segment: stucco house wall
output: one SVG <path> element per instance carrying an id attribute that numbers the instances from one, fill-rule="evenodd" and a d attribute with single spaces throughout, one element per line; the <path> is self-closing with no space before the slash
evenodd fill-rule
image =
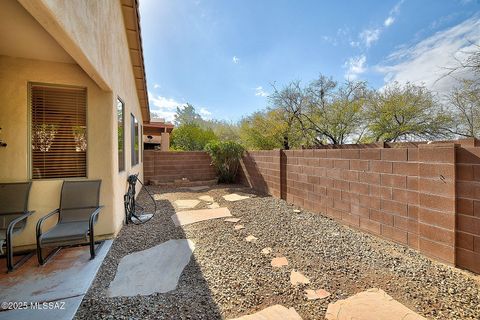
<path id="1" fill-rule="evenodd" d="M 87 164 L 87 179 L 102 179 L 101 196 L 101 204 L 105 205 L 95 230 L 96 235 L 107 237 L 113 236 L 120 230 L 124 219 L 123 196 L 127 187 L 126 179 L 129 174 L 138 173 L 143 180 L 143 157 L 140 155 L 140 163 L 132 167 L 130 153 L 130 114 L 134 115 L 141 124 L 147 111 L 141 109 L 135 83 L 122 10 L 122 2 L 116 0 L 94 1 L 60 1 L 47 0 L 29 1 L 19 0 L 20 3 L 72 59 L 72 63 L 55 62 L 0 55 L 0 127 L 2 127 L 2 139 L 8 143 L 8 148 L 0 148 L 0 156 L 2 163 L 0 167 L 0 182 L 23 181 L 32 178 L 29 169 L 29 147 L 28 139 L 29 121 L 28 82 L 74 85 L 87 87 L 87 133 L 88 137 Z M 30 220 L 25 231 L 14 240 L 16 246 L 29 246 L 35 243 L 35 223 L 39 218 L 58 206 L 62 180 L 33 180 L 28 209 L 37 211 Z M 125 104 L 124 124 L 125 136 L 125 170 L 118 173 L 117 121 L 116 100 L 119 96 Z"/>

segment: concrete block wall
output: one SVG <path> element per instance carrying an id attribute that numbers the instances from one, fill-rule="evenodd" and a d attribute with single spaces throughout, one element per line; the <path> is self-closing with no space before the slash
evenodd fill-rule
<path id="1" fill-rule="evenodd" d="M 211 166 L 211 157 L 205 152 L 177 152 L 150 150 L 144 150 L 144 178 L 147 183 L 152 180 L 157 180 L 161 183 L 169 183 L 181 179 L 186 178 L 190 181 L 207 181 L 216 179 L 217 174 L 213 166 Z"/>
<path id="2" fill-rule="evenodd" d="M 254 151 L 245 153 L 239 182 L 308 210 L 326 215 L 353 227 L 411 247 L 432 258 L 476 272 L 480 263 L 480 164 L 480 148 L 461 147 L 466 142 L 434 144 L 401 144 L 392 149 L 381 146 L 357 147 L 335 149 Z M 475 180 L 475 169 L 479 175 Z"/>
<path id="3" fill-rule="evenodd" d="M 456 151 L 456 190 L 457 194 L 456 213 L 456 262 L 458 266 L 480 273 L 480 148 L 473 148 L 458 148 Z"/>

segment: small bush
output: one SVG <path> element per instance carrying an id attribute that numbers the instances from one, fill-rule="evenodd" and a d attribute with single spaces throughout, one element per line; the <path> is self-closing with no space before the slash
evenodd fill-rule
<path id="1" fill-rule="evenodd" d="M 208 152 L 212 159 L 212 163 L 216 168 L 219 174 L 219 178 L 218 181 L 222 183 L 231 183 L 235 182 L 236 176 L 238 169 L 240 161 L 242 155 L 244 150 L 243 146 L 235 142 L 231 141 L 216 141 L 206 144 L 205 150 Z"/>

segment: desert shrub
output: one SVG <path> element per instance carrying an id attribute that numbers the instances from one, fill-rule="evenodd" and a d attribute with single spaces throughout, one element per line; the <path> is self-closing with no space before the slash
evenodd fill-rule
<path id="1" fill-rule="evenodd" d="M 222 183 L 231 183 L 235 182 L 235 180 L 239 165 L 241 157 L 243 153 L 244 149 L 240 144 L 233 141 L 214 141 L 209 143 L 205 146 L 205 150 L 208 152 L 212 159 L 212 163 L 215 167 L 219 173 L 219 177 L 218 181 Z"/>

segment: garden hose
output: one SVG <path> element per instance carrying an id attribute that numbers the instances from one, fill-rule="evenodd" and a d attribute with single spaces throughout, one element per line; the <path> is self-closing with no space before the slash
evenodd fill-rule
<path id="1" fill-rule="evenodd" d="M 145 223 L 152 219 L 157 210 L 157 204 L 153 196 L 148 189 L 138 177 L 138 173 L 133 175 L 130 175 L 127 179 L 129 185 L 127 193 L 124 196 L 124 201 L 126 217 L 126 224 L 132 223 L 137 225 Z M 135 189 L 137 181 L 141 184 L 151 199 L 154 205 L 154 209 L 153 213 L 146 213 L 144 208 L 136 203 L 135 197 L 136 193 Z"/>

